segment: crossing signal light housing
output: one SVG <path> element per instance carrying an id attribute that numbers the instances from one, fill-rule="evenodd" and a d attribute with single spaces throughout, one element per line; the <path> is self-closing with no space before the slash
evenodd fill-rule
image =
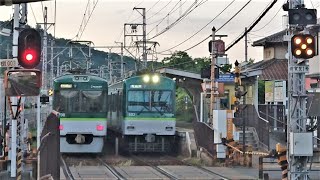
<path id="1" fill-rule="evenodd" d="M 305 25 L 313 24 L 317 24 L 317 10 L 315 9 L 297 8 L 299 9 L 289 9 L 289 24 L 298 25 L 307 26 Z"/>
<path id="2" fill-rule="evenodd" d="M 308 59 L 314 57 L 316 53 L 315 39 L 312 35 L 308 34 L 296 34 L 298 35 L 294 35 L 291 40 L 291 47 L 292 53 L 294 57 L 299 58 Z"/>
<path id="3" fill-rule="evenodd" d="M 41 37 L 39 32 L 34 29 L 29 28 L 31 29 L 25 29 L 21 31 L 18 40 L 18 61 L 21 66 L 25 68 L 30 69 L 34 68 L 40 63 L 41 47 Z"/>

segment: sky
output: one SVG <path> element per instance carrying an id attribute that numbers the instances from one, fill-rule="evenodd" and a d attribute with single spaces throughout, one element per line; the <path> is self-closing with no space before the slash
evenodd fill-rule
<path id="1" fill-rule="evenodd" d="M 195 0 L 98 0 L 56 0 L 56 23 L 55 28 L 51 27 L 48 32 L 54 34 L 54 28 L 56 37 L 70 39 L 74 38 L 79 30 L 80 25 L 83 19 L 87 20 L 91 11 L 92 14 L 82 35 L 80 40 L 90 40 L 97 46 L 105 46 L 116 45 L 114 41 L 123 41 L 123 31 L 124 23 L 142 23 L 142 17 L 137 10 L 133 10 L 134 7 L 142 8 L 146 8 L 147 28 L 148 38 L 150 38 L 167 27 L 189 8 Z M 216 17 L 232 0 L 198 0 L 198 2 L 203 2 L 182 20 L 163 34 L 151 40 L 160 43 L 156 48 L 157 51 L 163 51 L 171 48 L 185 40 L 191 36 L 199 30 L 215 17 L 217 18 L 200 32 L 182 45 L 163 53 L 169 54 L 176 50 L 184 50 L 196 44 L 212 33 L 211 30 L 214 25 L 217 30 L 216 35 L 228 35 L 222 38 L 227 46 L 243 33 L 245 27 L 249 27 L 254 21 L 273 0 L 253 0 L 233 19 L 222 28 L 219 28 L 226 22 L 243 6 L 249 1 L 247 0 L 237 0 L 232 4 L 220 15 Z M 248 35 L 248 59 L 252 58 L 258 61 L 263 60 L 263 48 L 250 46 L 253 42 L 284 29 L 284 15 L 288 14 L 281 8 L 285 0 L 279 0 L 276 4 Z M 54 0 L 42 2 L 28 3 L 28 24 L 34 27 L 36 23 L 43 23 L 43 14 L 42 7 L 48 6 L 48 22 L 54 22 Z M 244 39 L 231 48 L 227 53 L 231 63 L 237 60 L 241 62 L 245 57 L 245 44 Z M 208 39 L 205 42 L 186 52 L 193 58 L 209 56 L 208 47 Z M 12 17 L 13 11 L 11 6 L 0 6 L 0 20 L 8 20 Z M 306 8 L 320 8 L 320 0 L 305 0 Z M 119 49 L 112 49 L 113 52 L 119 52 Z M 160 60 L 167 56 L 159 55 Z M 85 18 L 84 17 L 85 12 L 87 12 Z M 94 8 L 95 3 L 97 3 L 96 7 Z M 164 20 L 159 24 L 160 20 Z M 141 29 L 137 30 L 141 33 Z M 126 40 L 129 42 L 130 38 Z"/>

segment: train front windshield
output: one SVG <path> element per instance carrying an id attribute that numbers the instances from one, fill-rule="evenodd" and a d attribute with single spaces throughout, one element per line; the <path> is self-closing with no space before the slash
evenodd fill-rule
<path id="1" fill-rule="evenodd" d="M 173 111 L 172 104 L 173 102 L 172 91 L 166 90 L 132 90 L 128 91 L 128 110 L 129 112 L 133 112 L 140 113 L 144 112 L 161 113 L 159 114 L 166 113 L 172 113 Z"/>
<path id="2" fill-rule="evenodd" d="M 82 90 L 84 91 L 68 90 L 60 90 L 62 91 L 57 91 L 55 94 L 55 101 L 54 108 L 59 112 L 69 113 L 84 112 L 106 112 L 107 106 L 107 92 L 105 91 L 88 91 Z"/>

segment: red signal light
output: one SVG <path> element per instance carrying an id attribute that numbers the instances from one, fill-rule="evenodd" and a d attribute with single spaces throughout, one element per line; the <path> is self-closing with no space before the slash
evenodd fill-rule
<path id="1" fill-rule="evenodd" d="M 25 51 L 24 54 L 24 58 L 25 60 L 30 62 L 34 60 L 36 57 L 36 52 L 33 50 L 31 49 L 29 49 Z"/>
<path id="2" fill-rule="evenodd" d="M 18 61 L 21 66 L 25 68 L 31 69 L 36 67 L 40 62 L 41 48 L 41 38 L 39 32 L 38 32 L 34 29 L 23 29 L 25 30 L 21 31 L 19 36 L 18 43 Z"/>

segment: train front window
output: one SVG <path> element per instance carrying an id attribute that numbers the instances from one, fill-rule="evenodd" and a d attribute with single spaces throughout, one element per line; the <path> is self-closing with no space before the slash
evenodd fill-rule
<path id="1" fill-rule="evenodd" d="M 107 104 L 106 99 L 106 95 L 107 95 L 105 91 L 82 91 L 82 106 L 81 110 L 84 112 L 105 112 L 107 108 L 106 106 Z"/>
<path id="2" fill-rule="evenodd" d="M 140 90 L 135 90 L 133 91 L 129 91 L 128 94 L 128 111 L 131 112 L 135 112 L 139 113 L 146 112 L 153 112 L 162 114 L 163 113 L 173 112 L 172 105 L 172 93 L 171 91 L 161 90 L 148 90 L 144 91 Z"/>
<path id="3" fill-rule="evenodd" d="M 55 99 L 54 109 L 59 112 L 65 112 L 63 113 L 70 112 L 75 112 L 79 111 L 80 107 L 79 106 L 79 91 L 69 90 L 60 90 L 62 91 L 57 91 L 55 94 Z"/>
<path id="4" fill-rule="evenodd" d="M 54 109 L 59 112 L 67 113 L 80 112 L 105 112 L 107 108 L 107 103 L 106 98 L 107 94 L 106 91 L 80 91 L 66 90 L 56 91 L 55 98 Z"/>

